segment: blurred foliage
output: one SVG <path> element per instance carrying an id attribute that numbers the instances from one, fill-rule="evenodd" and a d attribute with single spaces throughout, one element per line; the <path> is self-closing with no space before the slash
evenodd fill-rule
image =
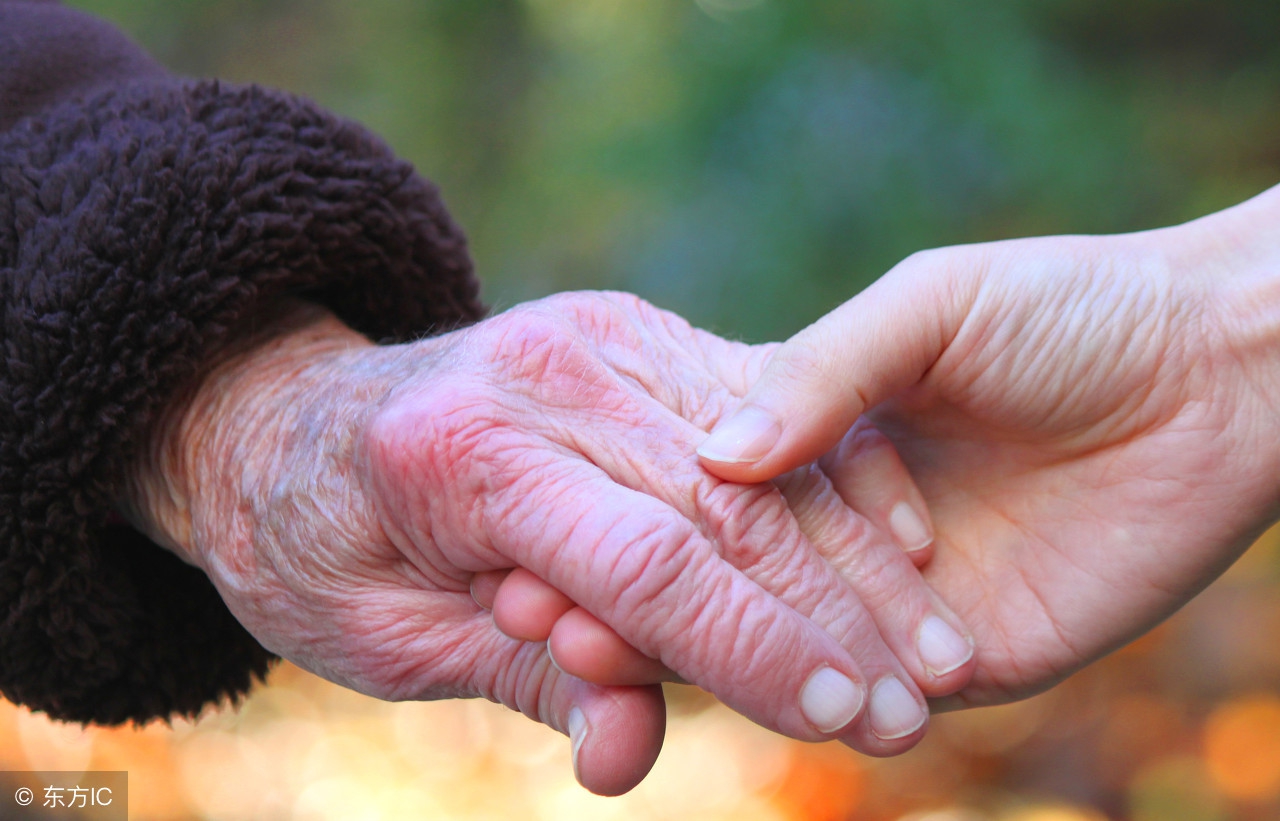
<path id="1" fill-rule="evenodd" d="M 176 71 L 290 88 L 369 125 L 438 182 L 471 237 L 489 300 L 500 307 L 562 289 L 608 287 L 632 290 L 705 326 L 748 339 L 786 337 L 913 251 L 932 246 L 1042 233 L 1128 231 L 1181 221 L 1233 203 L 1274 183 L 1280 168 L 1280 6 L 1270 0 L 968 0 L 810 0 L 801 4 L 769 0 L 363 0 L 77 0 L 76 4 L 118 22 Z"/>
<path id="2" fill-rule="evenodd" d="M 566 288 L 627 288 L 723 333 L 757 340 L 788 335 L 920 248 L 1033 234 L 1140 230 L 1184 220 L 1238 202 L 1280 178 L 1280 5 L 1272 0 L 967 0 L 637 0 L 75 0 L 74 4 L 115 21 L 177 72 L 288 88 L 367 124 L 438 182 L 472 240 L 488 299 L 498 307 Z M 956 821 L 1247 821 L 1280 817 L 1280 532 L 1272 532 L 1223 579 L 1158 631 L 1039 698 L 1009 706 L 938 717 L 921 747 L 898 760 L 866 760 L 834 745 L 797 745 L 748 725 L 686 690 L 674 690 L 670 740 L 652 778 L 624 800 L 597 800 L 573 786 L 564 739 L 490 705 L 463 703 L 390 705 L 373 702 L 284 666 L 240 711 L 219 711 L 197 724 L 111 730 L 66 728 L 0 703 L 0 769 L 128 768 L 136 818 L 689 818 Z"/>

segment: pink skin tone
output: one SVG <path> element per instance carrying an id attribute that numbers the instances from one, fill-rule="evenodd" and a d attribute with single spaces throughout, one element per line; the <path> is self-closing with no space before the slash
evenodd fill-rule
<path id="1" fill-rule="evenodd" d="M 962 637 L 956 663 L 929 670 L 921 625 L 944 623 L 957 638 L 965 628 L 926 586 L 906 553 L 846 505 L 823 470 L 806 467 L 775 486 L 722 482 L 701 469 L 693 450 L 748 386 L 743 376 L 760 371 L 761 351 L 720 340 L 626 294 L 570 294 L 530 303 L 466 329 L 403 346 L 375 346 L 318 308 L 296 304 L 260 325 L 271 332 L 242 340 L 161 423 L 152 448 L 134 469 L 126 509 L 137 525 L 208 574 L 235 615 L 267 648 L 332 681 L 384 699 L 487 697 L 572 735 L 578 780 L 597 793 L 617 794 L 637 784 L 655 760 L 665 727 L 661 691 L 651 685 L 595 685 L 557 670 L 545 646 L 506 637 L 471 595 L 477 574 L 521 566 L 583 605 L 616 639 L 656 660 L 662 670 L 703 687 L 763 726 L 803 740 L 835 739 L 877 756 L 905 751 L 923 737 L 926 699 L 957 692 L 973 674 L 970 646 Z"/>
<path id="2" fill-rule="evenodd" d="M 978 671 L 962 691 L 933 703 L 938 710 L 1009 701 L 1037 693 L 1151 628 L 1216 578 L 1280 513 L 1280 230 L 1280 187 L 1241 205 L 1182 226 L 1123 236 L 1039 238 L 944 249 L 912 256 L 867 290 L 772 352 L 768 364 L 749 376 L 740 416 L 726 416 L 700 450 L 705 470 L 735 482 L 763 482 L 816 458 L 844 501 L 857 508 L 863 493 L 849 428 L 865 414 L 889 437 L 929 505 L 935 541 L 924 576 L 973 630 Z M 524 572 L 479 585 L 498 622 L 528 639 L 548 638 L 561 668 L 589 680 L 642 682 L 660 677 L 610 628 L 540 590 L 546 583 Z"/>
<path id="3" fill-rule="evenodd" d="M 614 632 L 573 601 L 523 567 L 477 574 L 470 589 L 478 604 L 493 611 L 496 626 L 507 636 L 533 642 L 547 642 L 553 659 L 561 669 L 587 681 L 616 684 L 645 684 L 681 680 L 661 663 L 619 640 Z M 927 515 L 916 513 L 925 509 L 921 496 L 890 442 L 864 419 L 857 421 L 849 434 L 845 457 L 857 467 L 844 473 L 843 501 L 865 521 L 858 526 L 863 533 L 879 533 L 881 543 L 896 542 L 914 564 L 922 567 L 931 556 L 933 539 Z M 823 555 L 852 581 L 858 572 L 854 564 L 864 545 L 837 543 Z M 793 512 L 806 520 L 806 533 L 824 525 L 793 502 Z M 777 482 L 786 499 L 793 501 L 788 480 Z M 911 513 L 905 514 L 899 506 L 905 506 Z M 934 669 L 949 666 L 945 661 Z M 905 515 L 909 524 L 900 524 Z"/>

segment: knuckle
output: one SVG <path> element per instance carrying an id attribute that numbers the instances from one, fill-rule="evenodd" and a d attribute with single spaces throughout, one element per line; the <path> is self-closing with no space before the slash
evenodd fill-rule
<path id="1" fill-rule="evenodd" d="M 485 439 L 484 434 L 501 424 L 494 411 L 500 407 L 481 391 L 465 384 L 451 386 L 441 385 L 428 392 L 419 392 L 388 401 L 371 415 L 358 436 L 357 453 L 375 471 L 393 481 L 448 479 L 452 476 L 435 476 L 437 471 L 448 471 L 467 462 Z"/>
<path id="2" fill-rule="evenodd" d="M 803 469 L 786 480 L 787 496 L 772 484 L 748 487 L 727 483 L 710 491 L 712 500 L 704 510 L 714 545 L 722 551 L 726 561 L 765 589 L 775 591 L 778 598 L 790 606 L 812 608 L 824 587 L 818 574 L 829 566 L 812 554 L 824 556 L 843 543 L 842 536 L 850 535 L 848 518 L 841 515 L 844 505 L 827 483 L 812 480 L 822 476 L 815 470 Z"/>
<path id="3" fill-rule="evenodd" d="M 891 272 L 894 277 L 906 281 L 910 287 L 918 290 L 922 298 L 945 304 L 960 304 L 971 299 L 974 286 L 983 280 L 998 263 L 997 244 L 987 243 L 928 249 L 915 252 L 900 262 Z"/>
<path id="4" fill-rule="evenodd" d="M 483 330 L 479 340 L 480 354 L 507 389 L 530 397 L 541 404 L 555 407 L 599 402 L 615 384 L 613 375 L 588 343 L 582 324 L 573 321 L 561 311 L 553 311 L 541 303 L 508 311 Z"/>
<path id="5" fill-rule="evenodd" d="M 747 486 L 708 478 L 694 487 L 696 505 L 705 522 L 712 541 L 731 564 L 741 569 L 757 567 L 786 552 L 777 548 L 800 537 L 793 518 L 779 491 L 771 484 Z"/>
<path id="6" fill-rule="evenodd" d="M 832 483 L 819 471 L 814 469 L 810 473 L 821 480 L 807 483 L 793 482 L 783 491 L 789 505 L 794 512 L 801 528 L 818 553 L 837 569 L 855 558 L 859 551 L 867 550 L 880 535 L 871 522 L 851 509 Z"/>
<path id="7" fill-rule="evenodd" d="M 750 346 L 748 354 L 742 359 L 740 381 L 744 388 L 753 385 L 758 379 L 760 375 L 766 372 L 776 355 L 783 347 L 783 343 L 774 342 Z"/>
<path id="8" fill-rule="evenodd" d="M 648 315 L 660 313 L 666 313 L 638 295 L 632 293 L 620 291 L 604 291 L 599 294 L 602 298 L 617 307 L 642 315 Z"/>
<path id="9" fill-rule="evenodd" d="M 936 270 L 941 267 L 946 267 L 950 258 L 954 254 L 953 250 L 948 249 L 931 248 L 916 251 L 908 255 L 895 267 L 904 271 L 923 271 Z"/>
<path id="10" fill-rule="evenodd" d="M 979 271 L 991 264 L 990 244 L 974 244 L 927 249 L 914 252 L 900 262 L 893 270 L 894 276 L 905 276 L 920 282 L 932 282 L 964 276 L 968 272 Z"/>
<path id="11" fill-rule="evenodd" d="M 683 338 L 691 335 L 692 329 L 679 317 L 656 307 L 636 295 L 622 292 L 605 291 L 601 292 L 563 294 L 550 298 L 542 303 L 553 306 L 569 320 L 582 337 L 610 351 L 638 351 L 655 340 L 655 331 L 659 340 L 664 334 L 669 338 Z M 683 337 L 679 328 L 684 323 Z"/>
<path id="12" fill-rule="evenodd" d="M 542 378 L 549 372 L 563 367 L 569 355 L 582 346 L 581 335 L 566 317 L 543 306 L 523 306 L 501 315 L 485 328 L 486 333 L 481 344 L 494 361 L 501 365 L 505 374 L 520 377 Z"/>
<path id="13" fill-rule="evenodd" d="M 608 297 L 613 296 L 609 292 L 589 291 L 567 291 L 551 295 L 526 306 L 532 308 L 538 307 L 551 310 L 576 319 L 588 318 L 608 307 Z"/>
<path id="14" fill-rule="evenodd" d="M 912 595 L 923 582 L 905 554 L 895 548 L 880 549 L 846 550 L 838 561 L 832 562 L 840 576 L 855 590 L 859 598 L 870 612 L 882 610 L 888 612 L 900 606 L 904 602 L 912 600 Z"/>
<path id="15" fill-rule="evenodd" d="M 387 401 L 369 417 L 357 437 L 356 458 L 360 480 L 384 532 L 402 549 L 433 545 L 458 560 L 463 553 L 470 554 L 486 544 L 485 516 L 492 511 L 486 502 L 513 479 L 507 464 L 518 451 L 518 436 L 501 403 L 494 401 L 490 390 L 465 381 L 455 385 L 438 384 L 428 391 L 419 391 Z"/>
<path id="16" fill-rule="evenodd" d="M 721 384 L 701 379 L 691 379 L 668 384 L 660 379 L 650 391 L 663 405 L 700 430 L 709 431 L 735 407 L 740 404 L 738 399 Z"/>
<path id="17" fill-rule="evenodd" d="M 840 384 L 834 369 L 841 357 L 831 355 L 833 351 L 838 351 L 841 341 L 836 333 L 820 323 L 803 332 L 801 337 L 777 350 L 771 359 L 769 369 L 785 383 L 798 386 L 802 392 L 823 390 L 833 384 Z"/>
<path id="18" fill-rule="evenodd" d="M 644 299 L 633 294 L 616 291 L 599 291 L 595 292 L 567 292 L 549 297 L 540 303 L 556 309 L 572 319 L 580 327 L 601 331 L 606 331 L 628 325 L 634 317 L 644 318 L 658 310 Z"/>

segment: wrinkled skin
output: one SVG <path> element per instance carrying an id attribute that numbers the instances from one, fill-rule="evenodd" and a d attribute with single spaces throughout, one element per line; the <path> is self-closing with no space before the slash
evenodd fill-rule
<path id="1" fill-rule="evenodd" d="M 980 673 L 956 701 L 967 704 L 1001 702 L 1035 693 L 1149 629 L 1218 576 L 1261 530 L 1270 500 L 1258 480 L 1279 466 L 1251 444 L 1249 432 L 1233 422 L 1255 397 L 1218 379 L 1233 367 L 1231 350 L 1217 342 L 1194 288 L 1186 294 L 1164 277 L 1133 276 L 1126 261 L 1081 259 L 1077 248 L 1013 249 L 968 264 L 983 272 L 965 322 L 925 380 L 899 402 L 883 408 L 873 416 L 895 442 L 930 503 L 938 534 L 935 557 L 925 573 L 944 598 L 973 624 L 979 650 Z M 841 479 L 840 452 L 823 460 Z M 1043 267 L 1027 259 L 1027 254 L 1063 261 Z M 1030 317 L 1008 307 L 1041 305 Z"/>
<path id="2" fill-rule="evenodd" d="M 566 295 L 522 306 L 471 328 L 404 346 L 375 347 L 317 308 L 294 307 L 267 338 L 244 341 L 167 422 L 133 484 L 131 514 L 151 535 L 206 571 L 237 618 L 268 648 L 329 679 L 386 700 L 479 696 L 498 701 L 574 736 L 575 766 L 583 784 L 602 794 L 626 791 L 648 772 L 662 740 L 664 713 L 657 687 L 594 687 L 555 669 L 545 647 L 504 637 L 469 592 L 475 574 L 520 566 L 574 598 L 662 669 L 702 686 L 764 726 L 803 739 L 836 738 L 875 755 L 905 751 L 923 736 L 923 726 L 893 738 L 878 738 L 864 708 L 837 731 L 822 732 L 801 714 L 798 695 L 813 672 L 831 666 L 864 688 L 895 676 L 926 715 L 917 680 L 931 697 L 953 692 L 969 679 L 971 663 L 935 676 L 924 668 L 913 650 L 918 625 L 933 612 L 961 624 L 935 600 L 905 553 L 844 504 L 820 470 L 805 470 L 788 481 L 788 500 L 770 484 L 750 487 L 719 481 L 698 466 L 693 450 L 758 365 L 759 352 L 715 338 L 628 295 Z M 843 578 L 818 552 L 836 544 L 862 546 Z M 896 460 L 890 463 L 885 483 L 909 483 Z"/>
<path id="3" fill-rule="evenodd" d="M 1217 577 L 1280 512 L 1280 236 L 1279 188 L 1237 208 L 1181 227 L 1126 236 L 1042 238 L 945 249 L 912 256 L 868 290 L 777 349 L 743 401 L 779 421 L 778 442 L 756 463 L 703 462 L 723 478 L 747 482 L 768 479 L 816 457 L 845 499 L 857 498 L 862 480 L 852 456 L 857 436 L 844 433 L 865 410 L 896 447 L 930 506 L 937 540 L 924 576 L 974 631 L 979 669 L 964 691 L 934 704 L 941 709 L 1008 701 L 1037 693 L 1154 626 Z M 540 625 L 564 644 L 592 643 L 605 670 L 623 666 L 633 653 L 603 625 L 587 620 L 553 625 Z"/>

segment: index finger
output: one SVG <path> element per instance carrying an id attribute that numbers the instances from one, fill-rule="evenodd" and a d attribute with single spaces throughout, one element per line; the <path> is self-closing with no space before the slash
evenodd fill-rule
<path id="1" fill-rule="evenodd" d="M 712 546 L 688 520 L 654 497 L 619 486 L 591 464 L 558 465 L 558 481 L 551 487 L 530 470 L 513 484 L 509 498 L 515 502 L 489 522 L 494 546 L 571 597 L 614 628 L 629 643 L 659 660 L 686 680 L 708 689 L 729 706 L 764 726 L 796 738 L 812 741 L 837 736 L 861 715 L 866 699 L 866 683 L 855 660 L 824 630 L 784 604 L 720 558 Z"/>

